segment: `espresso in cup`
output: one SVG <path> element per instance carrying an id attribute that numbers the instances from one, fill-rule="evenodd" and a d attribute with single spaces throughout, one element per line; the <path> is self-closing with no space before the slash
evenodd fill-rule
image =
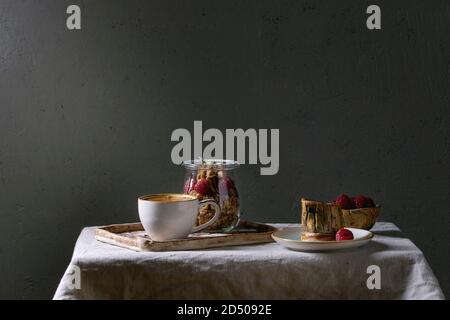
<path id="1" fill-rule="evenodd" d="M 194 196 L 184 194 L 168 193 L 158 194 L 145 195 L 138 198 L 138 209 L 141 222 L 146 232 L 152 240 L 159 241 L 163 241 L 186 238 L 191 233 L 197 232 L 212 225 L 218 218 L 220 214 L 220 208 L 214 200 L 206 200 L 200 201 Z M 195 227 L 195 224 L 199 208 L 209 204 L 214 207 L 215 213 L 212 219 L 205 223 Z"/>

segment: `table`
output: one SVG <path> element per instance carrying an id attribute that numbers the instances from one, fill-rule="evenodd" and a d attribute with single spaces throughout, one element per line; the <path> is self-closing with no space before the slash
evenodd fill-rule
<path id="1" fill-rule="evenodd" d="M 94 237 L 95 226 L 83 229 L 76 244 L 73 257 L 54 295 L 54 299 L 445 299 L 440 286 L 422 252 L 392 223 L 381 222 L 376 224 L 372 230 L 375 236 L 371 242 L 360 248 L 330 252 L 308 253 L 291 251 L 275 243 L 221 248 L 192 251 L 162 252 L 135 252 L 96 241 Z M 379 267 L 381 288 L 369 289 L 367 285 L 368 278 L 375 275 L 367 272 L 368 267 L 374 265 Z M 294 224 L 272 224 L 277 227 L 298 226 Z"/>

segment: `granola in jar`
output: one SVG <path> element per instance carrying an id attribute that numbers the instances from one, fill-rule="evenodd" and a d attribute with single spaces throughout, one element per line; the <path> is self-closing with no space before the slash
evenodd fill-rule
<path id="1" fill-rule="evenodd" d="M 230 160 L 201 160 L 195 160 L 185 161 L 184 165 L 187 171 L 184 187 L 184 193 L 196 196 L 199 200 L 212 199 L 218 203 L 221 209 L 219 219 L 210 227 L 206 230 L 224 230 L 231 230 L 238 222 L 240 214 L 239 207 L 239 196 L 232 173 L 232 170 L 238 167 L 238 163 Z M 197 218 L 196 225 L 202 224 L 210 220 L 214 215 L 214 209 L 211 205 L 207 205 L 200 208 Z"/>

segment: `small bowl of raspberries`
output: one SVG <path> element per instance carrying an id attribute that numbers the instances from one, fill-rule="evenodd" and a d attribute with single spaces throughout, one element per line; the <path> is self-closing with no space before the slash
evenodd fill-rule
<path id="1" fill-rule="evenodd" d="M 381 207 L 375 204 L 371 197 L 366 196 L 362 195 L 352 196 L 354 197 L 344 194 L 340 194 L 333 202 L 333 204 L 339 206 L 343 214 L 343 221 L 344 227 L 358 228 L 368 230 L 372 228 L 376 221 L 379 216 Z"/>

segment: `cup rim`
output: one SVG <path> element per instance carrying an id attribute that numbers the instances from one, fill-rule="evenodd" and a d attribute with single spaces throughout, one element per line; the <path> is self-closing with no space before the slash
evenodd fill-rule
<path id="1" fill-rule="evenodd" d="M 180 193 L 160 193 L 156 194 L 148 194 L 137 197 L 139 201 L 153 202 L 156 203 L 165 203 L 182 202 L 186 202 L 198 200 L 196 196 Z M 160 200 L 156 201 L 151 199 L 151 198 L 165 196 L 170 196 L 170 195 L 182 198 L 184 199 L 164 200 Z"/>

